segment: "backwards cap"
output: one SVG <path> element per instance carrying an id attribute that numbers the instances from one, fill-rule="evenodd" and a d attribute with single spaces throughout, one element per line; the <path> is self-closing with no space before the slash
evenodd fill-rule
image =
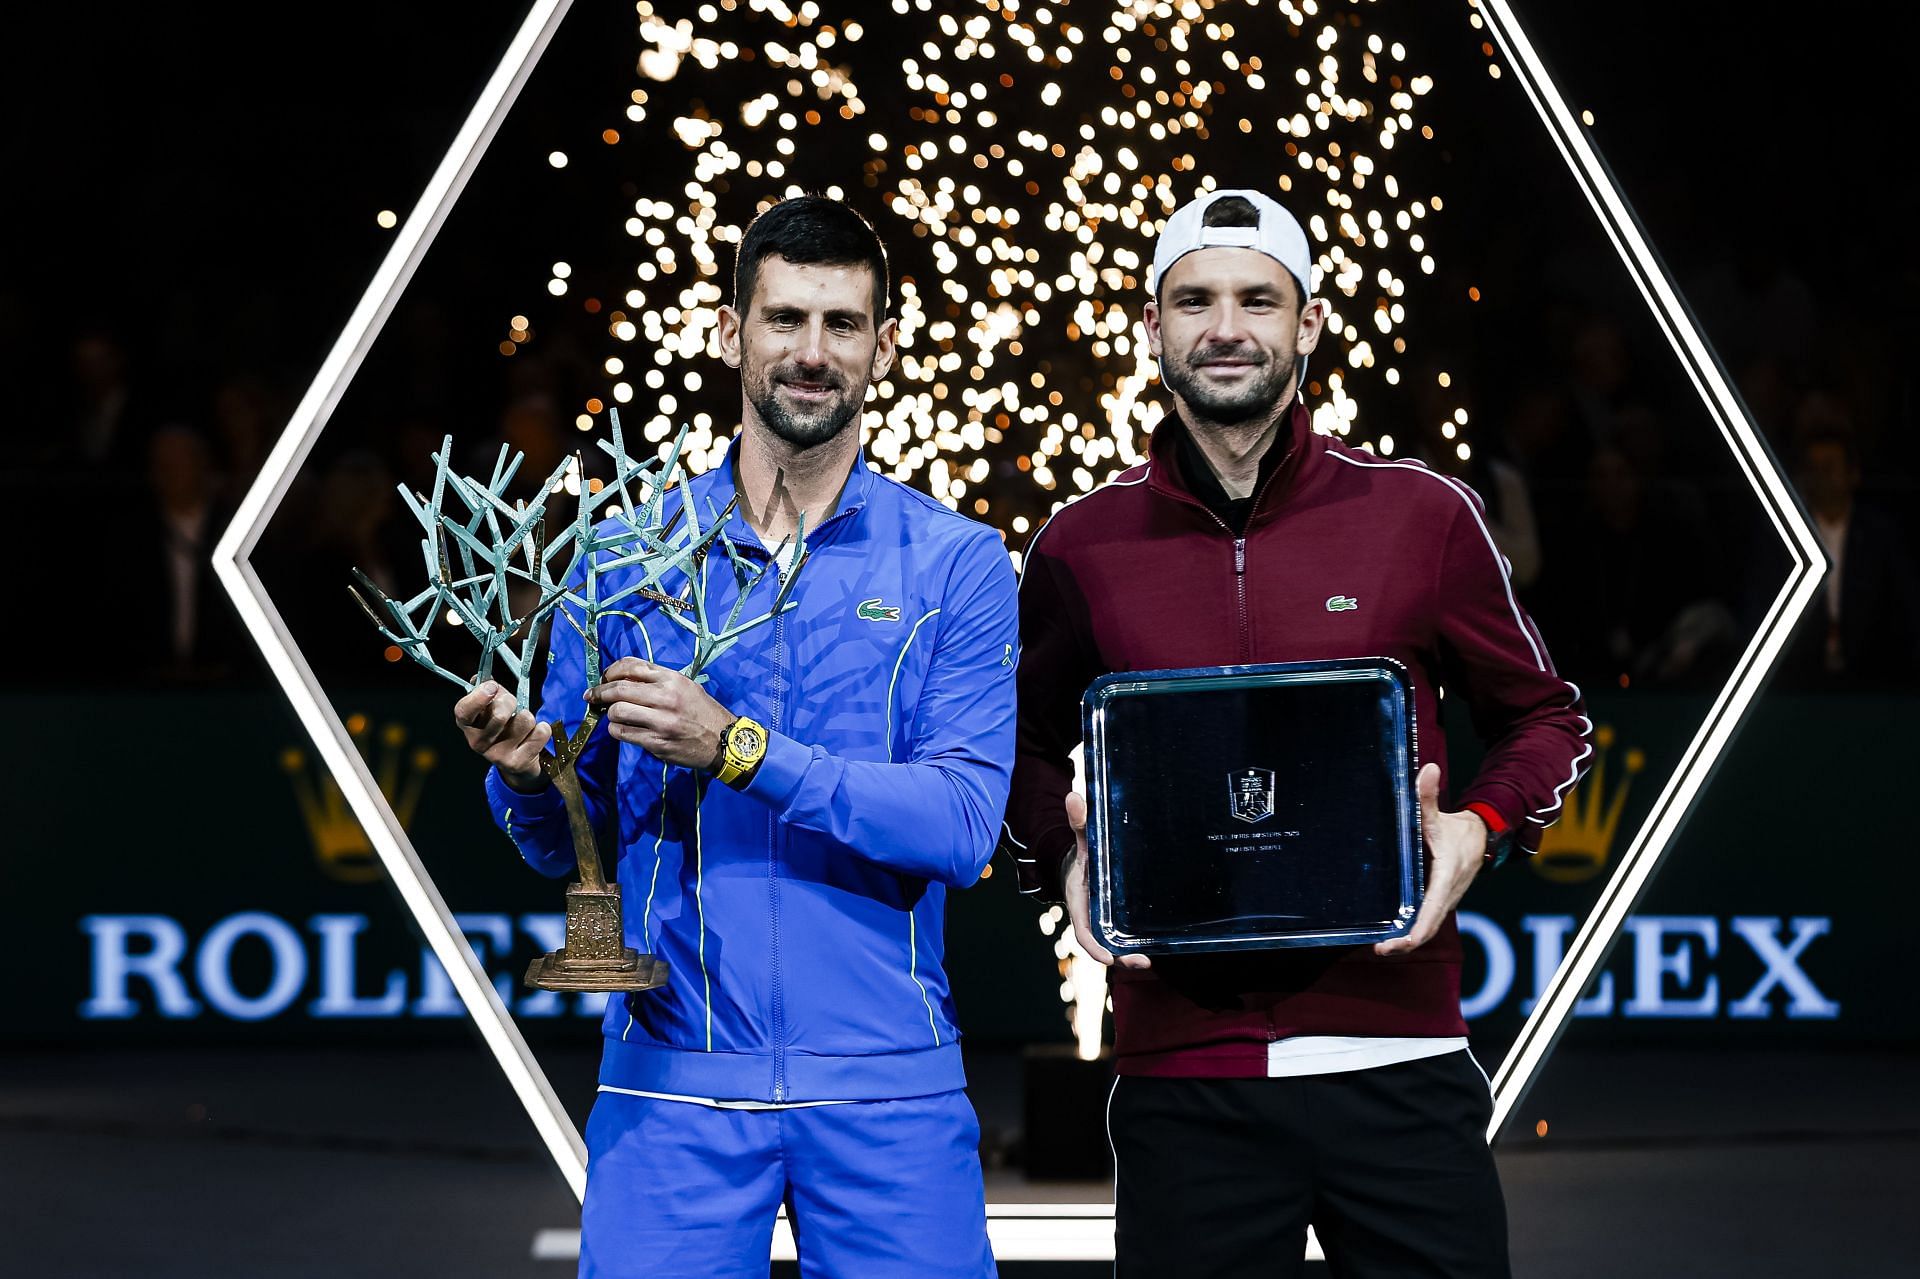
<path id="1" fill-rule="evenodd" d="M 1294 278 L 1303 304 L 1310 296 L 1311 252 L 1307 235 L 1290 213 L 1272 199 L 1254 190 L 1220 190 L 1199 197 L 1177 210 L 1168 220 L 1156 243 L 1150 289 L 1157 292 L 1166 273 L 1178 259 L 1195 250 L 1213 247 L 1251 248 L 1278 261 Z M 1239 196 L 1255 209 L 1259 225 L 1250 227 L 1205 226 L 1206 211 L 1218 199 Z"/>

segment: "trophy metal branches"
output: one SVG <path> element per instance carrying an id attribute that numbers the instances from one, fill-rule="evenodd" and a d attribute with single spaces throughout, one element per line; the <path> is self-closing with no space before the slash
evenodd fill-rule
<path id="1" fill-rule="evenodd" d="M 399 491 L 423 531 L 422 550 L 428 587 L 404 602 L 390 597 L 356 567 L 350 591 L 383 635 L 414 661 L 467 691 L 492 677 L 513 690 L 518 710 L 528 707 L 541 628 L 557 615 L 581 637 L 585 687 L 601 683 L 600 621 L 615 616 L 637 621 L 633 608 L 644 599 L 691 637 L 691 658 L 680 672 L 703 683 L 706 669 L 744 635 L 792 607 L 791 594 L 807 555 L 803 525 L 767 559 L 744 555 L 724 531 L 738 498 L 702 521 L 681 463 L 684 428 L 664 458 L 636 462 L 626 454 L 617 411 L 612 413 L 611 439 L 598 442 L 615 468 L 612 481 L 595 492 L 577 453 L 554 470 L 532 500 L 509 502 L 505 495 L 524 459 L 503 445 L 488 480 L 462 476 L 453 468 L 451 435 L 432 457 L 436 469 L 430 495 Z M 527 985 L 552 990 L 641 991 L 666 983 L 666 963 L 625 946 L 619 885 L 605 876 L 579 781 L 578 764 L 602 714 L 590 705 L 570 734 L 558 720 L 551 723 L 553 752 L 542 756 L 542 767 L 564 801 L 579 879 L 568 888 L 564 947 L 533 962 L 525 978 Z M 472 676 L 457 674 L 432 658 L 430 628 L 443 616 L 463 626 L 480 651 Z M 709 604 L 708 566 L 717 560 L 733 576 L 734 598 L 717 628 Z M 578 511 L 557 536 L 547 537 L 549 500 L 566 489 L 578 492 Z M 777 591 L 766 613 L 745 617 L 747 602 L 769 573 L 777 573 Z M 665 517 L 667 494 L 678 486 L 683 499 Z M 614 499 L 596 523 L 594 503 Z M 449 510 L 449 495 L 464 508 L 464 514 Z"/>

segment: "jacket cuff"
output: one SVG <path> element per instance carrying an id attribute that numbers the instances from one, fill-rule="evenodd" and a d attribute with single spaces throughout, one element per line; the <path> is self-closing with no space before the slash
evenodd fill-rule
<path id="1" fill-rule="evenodd" d="M 778 811 L 783 811 L 790 805 L 814 759 L 814 750 L 781 733 L 768 731 L 766 752 L 741 792 Z"/>
<path id="2" fill-rule="evenodd" d="M 497 825 L 506 831 L 510 815 L 514 825 L 538 824 L 564 811 L 564 800 L 557 787 L 550 782 L 542 791 L 530 793 L 517 791 L 506 783 L 496 768 L 489 768 L 485 778 L 485 787 L 490 809 Z"/>
<path id="3" fill-rule="evenodd" d="M 1043 904 L 1063 903 L 1065 899 L 1062 869 L 1065 858 L 1072 850 L 1072 844 L 1064 845 L 1057 853 L 1042 849 L 1030 850 L 1004 838 L 1001 845 L 1014 862 L 1019 892 Z"/>
<path id="4" fill-rule="evenodd" d="M 1484 785 L 1477 782 L 1468 787 L 1461 797 L 1460 811 L 1475 811 L 1487 824 L 1490 836 L 1511 832 L 1517 836 L 1527 810 L 1526 804 L 1520 794 L 1507 784 L 1496 782 Z"/>

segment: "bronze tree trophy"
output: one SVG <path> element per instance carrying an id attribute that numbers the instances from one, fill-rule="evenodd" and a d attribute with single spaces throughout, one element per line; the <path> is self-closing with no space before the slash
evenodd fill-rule
<path id="1" fill-rule="evenodd" d="M 807 554 L 802 529 L 767 560 L 743 558 L 724 530 L 734 505 L 709 513 L 703 527 L 680 464 L 684 428 L 664 457 L 636 463 L 625 453 L 617 411 L 612 414 L 612 438 L 598 443 L 613 463 L 614 479 L 602 487 L 589 481 L 578 453 L 561 464 L 529 501 L 505 498 L 524 457 L 503 445 L 488 481 L 457 474 L 450 435 L 436 454 L 432 494 L 399 491 L 423 531 L 422 551 L 430 583 L 405 602 L 393 599 L 356 567 L 351 592 L 384 637 L 415 662 L 468 691 L 491 677 L 514 689 L 518 709 L 528 708 L 541 630 L 556 614 L 582 636 L 586 686 L 601 682 L 600 620 L 630 613 L 636 599 L 648 600 L 692 638 L 692 659 L 681 673 L 704 683 L 706 667 L 745 633 L 792 607 L 791 593 Z M 568 887 L 564 945 L 531 963 L 524 980 L 529 987 L 560 991 L 638 992 L 665 985 L 668 965 L 625 945 L 620 886 L 605 876 L 576 768 L 601 715 L 591 706 L 570 735 L 551 722 L 553 749 L 542 766 L 564 801 L 579 879 Z M 473 675 L 462 677 L 435 661 L 429 650 L 429 630 L 443 616 L 461 625 L 481 650 Z M 709 616 L 706 564 L 718 554 L 734 576 L 735 599 L 718 629 Z M 577 514 L 556 537 L 547 538 L 547 502 L 560 492 L 578 492 Z M 778 591 L 767 613 L 742 620 L 746 600 L 769 572 L 778 572 Z M 665 497 L 678 486 L 684 497 L 663 520 Z M 465 508 L 464 515 L 448 513 L 449 495 Z M 598 523 L 592 515 L 595 502 L 608 502 Z"/>

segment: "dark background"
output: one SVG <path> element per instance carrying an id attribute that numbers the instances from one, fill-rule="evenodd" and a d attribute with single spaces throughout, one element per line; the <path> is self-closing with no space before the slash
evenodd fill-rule
<path id="1" fill-rule="evenodd" d="M 0 1085 L 0 1160 L 22 1214 L 14 1244 L 32 1274 L 564 1273 L 526 1258 L 534 1229 L 569 1225 L 570 1199 L 460 1018 L 398 1041 L 379 1026 L 287 1042 L 240 1027 L 45 1027 L 26 987 L 65 988 L 84 939 L 31 921 L 139 906 L 112 885 L 154 879 L 153 857 L 210 918 L 254 903 L 234 885 L 275 877 L 246 854 L 269 839 L 208 824 L 205 845 L 146 834 L 153 822 L 201 823 L 234 770 L 199 719 L 278 694 L 209 581 L 187 653 L 167 656 L 149 449 L 174 426 L 201 437 L 215 506 L 237 496 L 390 244 L 374 212 L 407 212 L 521 16 L 519 5 L 69 9 L 14 26 L 2 128 L 12 212 L 0 282 L 0 495 L 19 530 L 0 677 L 23 744 L 9 755 L 8 808 L 31 812 L 0 858 L 20 960 Z M 1732 3 L 1523 6 L 1520 16 L 1680 284 L 1785 466 L 1817 438 L 1851 445 L 1887 586 L 1854 670 L 1825 671 L 1811 626 L 1719 778 L 1648 906 L 1680 914 L 1828 914 L 1859 921 L 1845 941 L 1848 973 L 1896 973 L 1871 938 L 1897 929 L 1871 908 L 1905 891 L 1896 748 L 1911 708 L 1916 634 L 1903 574 L 1914 550 L 1915 195 L 1901 168 L 1913 117 L 1897 21 L 1871 5 L 1775 17 Z M 1752 501 L 1511 80 L 1488 78 L 1464 4 L 1389 10 L 1443 78 L 1437 189 L 1448 195 L 1439 285 L 1419 317 L 1470 389 L 1482 449 L 1525 474 L 1545 551 L 1526 595 L 1561 663 L 1648 740 L 1683 739 L 1786 560 L 1756 526 Z M 1618 1021 L 1577 1025 L 1525 1112 L 1574 1137 L 1510 1132 L 1502 1145 L 1520 1274 L 1895 1274 L 1916 1240 L 1894 1211 L 1915 1173 L 1912 1039 L 1894 981 L 1835 1025 L 1661 1028 Z M 335 585 L 359 534 L 320 535 L 340 501 L 387 489 L 447 429 L 497 436 L 527 377 L 495 354 L 502 316 L 540 301 L 551 260 L 594 261 L 594 242 L 554 245 L 553 228 L 619 222 L 548 183 L 545 140 L 574 131 L 575 172 L 613 182 L 645 152 L 592 147 L 606 105 L 632 78 L 632 8 L 582 0 L 434 254 L 337 418 L 260 560 L 342 708 L 417 695 L 424 676 L 384 662 Z M 1009 1176 L 1020 1171 L 1020 1040 L 981 1041 L 974 1094 Z M 1679 608 L 1705 599 L 1735 620 L 1730 639 L 1666 677 L 1646 654 Z M 594 354 L 556 307 L 539 380 L 566 404 L 595 391 Z M 89 458 L 79 434 L 101 366 L 119 361 L 127 404 L 113 448 Z M 956 952 L 986 957 L 1014 902 L 989 925 L 955 919 Z M 589 1080 L 591 1046 L 555 1038 L 550 1074 Z M 1046 512 L 1028 486 L 993 487 L 996 521 Z M 126 1208 L 127 1231 L 103 1238 L 93 1215 L 103 1193 Z M 351 905 L 405 936 L 399 908 L 363 894 Z M 269 721 L 242 735 L 256 754 L 297 739 Z"/>

